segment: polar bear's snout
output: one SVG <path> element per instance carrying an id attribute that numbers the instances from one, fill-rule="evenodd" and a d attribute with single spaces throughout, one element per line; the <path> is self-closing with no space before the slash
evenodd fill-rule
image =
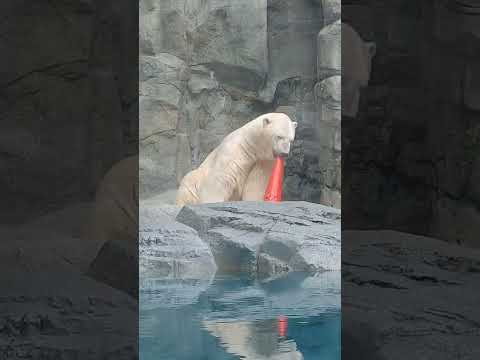
<path id="1" fill-rule="evenodd" d="M 291 142 L 294 140 L 279 136 L 276 136 L 275 139 L 273 146 L 273 151 L 275 156 L 279 156 L 286 157 L 289 155 L 291 147 Z"/>

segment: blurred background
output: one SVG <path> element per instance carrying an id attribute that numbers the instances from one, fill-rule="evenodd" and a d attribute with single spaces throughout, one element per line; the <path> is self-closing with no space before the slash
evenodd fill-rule
<path id="1" fill-rule="evenodd" d="M 480 227 L 480 3 L 471 0 L 385 1 L 359 1 L 343 0 L 342 5 L 342 21 L 350 23 L 366 41 L 376 41 L 377 54 L 374 58 L 369 86 L 362 95 L 359 114 L 353 122 L 342 118 L 343 204 L 343 229 L 387 228 L 434 237 L 468 246 L 479 247 L 478 234 Z"/>
<path id="2" fill-rule="evenodd" d="M 138 56 L 130 47 L 138 45 L 137 5 L 125 0 L 115 1 L 55 1 L 34 2 L 16 1 L 1 2 L 0 11 L 7 15 L 0 25 L 4 37 L 0 40 L 0 50 L 3 55 L 0 61 L 0 119 L 2 126 L 0 133 L 0 215 L 1 223 L 21 223 L 48 212 L 60 209 L 70 204 L 91 200 L 99 182 L 114 163 L 127 156 L 138 152 Z"/>

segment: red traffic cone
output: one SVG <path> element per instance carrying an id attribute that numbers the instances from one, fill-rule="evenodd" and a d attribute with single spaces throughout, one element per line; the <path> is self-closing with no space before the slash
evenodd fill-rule
<path id="1" fill-rule="evenodd" d="M 282 201 L 282 186 L 284 171 L 284 157 L 276 157 L 274 165 L 272 171 L 264 196 L 264 201 L 278 202 Z"/>

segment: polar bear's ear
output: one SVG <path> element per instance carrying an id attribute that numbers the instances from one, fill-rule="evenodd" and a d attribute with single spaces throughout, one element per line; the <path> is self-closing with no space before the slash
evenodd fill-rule
<path id="1" fill-rule="evenodd" d="M 270 123 L 271 125 L 271 121 L 270 119 L 265 117 L 264 119 L 263 117 L 263 126 L 265 127 L 269 125 Z"/>
<path id="2" fill-rule="evenodd" d="M 291 123 L 293 124 L 293 128 L 296 129 L 298 125 L 298 123 L 296 122 Z"/>

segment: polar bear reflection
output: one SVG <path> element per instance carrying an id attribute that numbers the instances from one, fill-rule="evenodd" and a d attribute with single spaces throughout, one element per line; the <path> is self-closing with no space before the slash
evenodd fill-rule
<path id="1" fill-rule="evenodd" d="M 248 360 L 303 360 L 304 358 L 301 352 L 297 350 L 296 343 L 292 340 L 287 340 L 277 335 L 277 320 L 263 320 L 254 322 L 242 321 L 221 323 L 215 322 L 203 321 L 203 326 L 214 336 L 219 339 L 221 345 L 228 353 L 239 356 L 243 359 Z"/>

